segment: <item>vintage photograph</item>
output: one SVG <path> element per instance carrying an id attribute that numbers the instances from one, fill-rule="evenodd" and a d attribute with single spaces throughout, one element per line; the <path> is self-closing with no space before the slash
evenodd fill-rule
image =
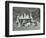
<path id="1" fill-rule="evenodd" d="M 21 2 L 17 1 L 19 2 L 15 1 L 6 1 L 5 4 L 5 35 L 6 37 L 10 37 L 23 36 L 27 36 L 32 35 L 30 36 L 35 35 L 44 35 L 45 33 L 45 4 L 44 3 L 40 3 L 28 2 Z"/>
<path id="2" fill-rule="evenodd" d="M 40 30 L 40 8 L 34 8 L 22 7 L 13 7 L 13 31 L 17 31 L 28 30 Z"/>

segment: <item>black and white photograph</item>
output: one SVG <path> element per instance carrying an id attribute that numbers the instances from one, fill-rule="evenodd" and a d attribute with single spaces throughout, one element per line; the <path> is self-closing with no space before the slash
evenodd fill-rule
<path id="1" fill-rule="evenodd" d="M 13 7 L 13 31 L 18 31 L 25 30 L 29 31 L 27 30 L 40 30 L 40 8 L 32 8 L 20 7 Z"/>
<path id="2" fill-rule="evenodd" d="M 6 21 L 5 24 L 6 22 L 5 26 L 5 30 L 6 34 L 5 32 L 6 37 L 11 37 L 18 36 L 22 36 L 35 35 L 44 35 L 45 33 L 45 19 L 44 21 L 45 17 L 44 14 L 45 16 L 45 4 L 44 3 L 40 3 L 28 2 L 18 2 L 12 1 L 14 2 L 8 1 L 6 1 L 6 3 L 5 7 L 7 7 L 5 9 L 6 13 L 5 11 L 6 18 L 5 16 Z"/>

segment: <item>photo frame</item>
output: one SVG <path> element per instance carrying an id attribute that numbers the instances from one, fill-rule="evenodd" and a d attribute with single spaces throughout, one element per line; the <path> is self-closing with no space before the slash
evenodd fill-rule
<path id="1" fill-rule="evenodd" d="M 31 2 L 26 2 L 12 1 L 6 1 L 5 4 L 5 36 L 7 37 L 11 37 L 22 36 L 26 36 L 39 35 L 44 35 L 45 33 L 45 3 L 41 3 Z"/>

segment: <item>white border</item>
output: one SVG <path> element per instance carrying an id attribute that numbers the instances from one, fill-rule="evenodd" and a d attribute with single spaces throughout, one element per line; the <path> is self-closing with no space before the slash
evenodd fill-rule
<path id="1" fill-rule="evenodd" d="M 10 3 L 9 6 L 9 35 L 14 35 L 25 34 L 34 34 L 39 33 L 43 33 L 43 5 L 36 5 L 32 4 L 34 5 L 30 4 L 16 4 Z M 13 7 L 27 7 L 32 8 L 30 7 L 36 8 L 40 8 L 41 19 L 40 20 L 40 30 L 35 30 L 23 31 L 13 31 L 13 14 L 12 16 L 13 12 Z"/>

